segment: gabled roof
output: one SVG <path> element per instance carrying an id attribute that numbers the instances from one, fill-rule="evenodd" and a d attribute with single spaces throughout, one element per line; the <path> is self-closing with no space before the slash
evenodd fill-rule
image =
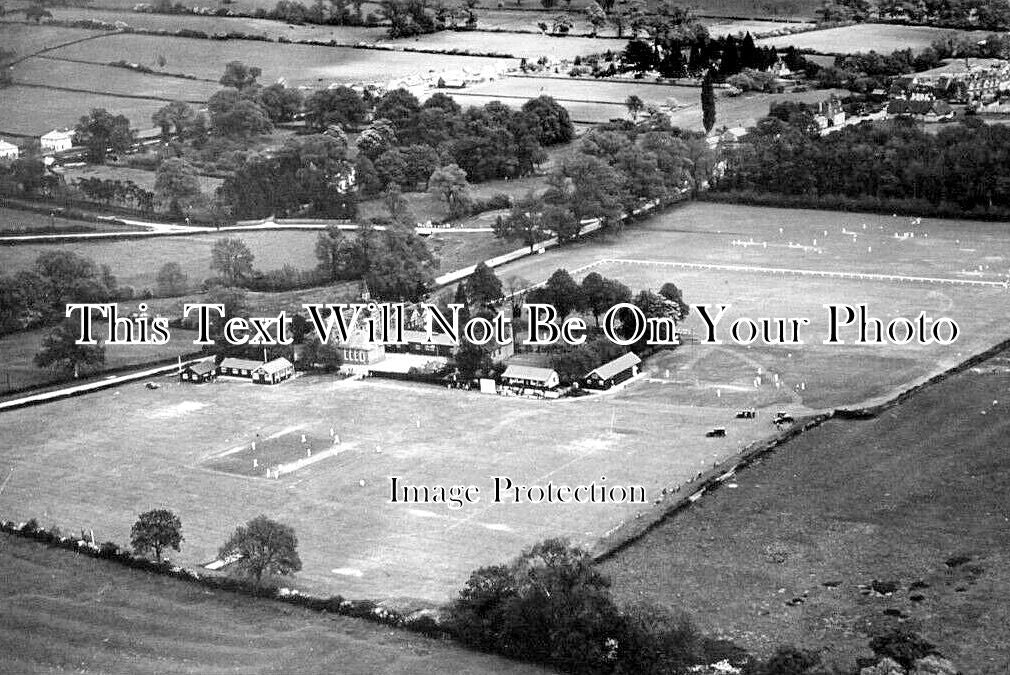
<path id="1" fill-rule="evenodd" d="M 217 367 L 213 360 L 207 360 L 192 364 L 186 367 L 186 370 L 202 375 L 215 371 Z"/>
<path id="2" fill-rule="evenodd" d="M 507 367 L 502 376 L 504 378 L 510 378 L 542 382 L 546 382 L 553 377 L 557 377 L 557 373 L 553 369 L 519 365 L 512 364 Z"/>
<path id="3" fill-rule="evenodd" d="M 587 378 L 595 374 L 601 379 L 606 380 L 616 375 L 621 372 L 641 363 L 641 359 L 633 352 L 629 352 L 609 362 L 598 367 L 586 375 Z"/>
<path id="4" fill-rule="evenodd" d="M 17 149 L 17 146 L 13 144 L 7 142 L 2 139 L 0 139 L 0 149 Z"/>
<path id="5" fill-rule="evenodd" d="M 262 364 L 258 361 L 245 359 L 233 358 L 224 358 L 220 365 L 223 368 L 238 369 L 247 370 L 255 370 Z"/>
<path id="6" fill-rule="evenodd" d="M 67 130 L 61 130 L 55 129 L 41 136 L 42 139 L 73 138 L 74 133 Z"/>
<path id="7" fill-rule="evenodd" d="M 293 367 L 290 361 L 283 357 L 279 357 L 261 365 L 255 370 L 269 374 L 274 374 Z"/>
<path id="8" fill-rule="evenodd" d="M 403 338 L 408 343 L 429 344 L 426 331 L 406 329 L 403 332 Z M 453 347 L 457 346 L 448 334 L 432 331 L 430 344 L 443 345 Z"/>

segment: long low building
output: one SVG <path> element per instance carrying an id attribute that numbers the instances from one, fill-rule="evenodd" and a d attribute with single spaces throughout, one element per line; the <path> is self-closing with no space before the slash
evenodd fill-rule
<path id="1" fill-rule="evenodd" d="M 504 386 L 519 390 L 529 389 L 536 390 L 548 390 L 557 388 L 560 382 L 558 374 L 555 370 L 547 368 L 510 364 L 502 374 L 501 379 Z"/>
<path id="2" fill-rule="evenodd" d="M 602 365 L 586 374 L 583 379 L 585 387 L 591 389 L 605 390 L 622 383 L 638 375 L 641 360 L 634 352 L 629 352 L 607 363 Z"/>

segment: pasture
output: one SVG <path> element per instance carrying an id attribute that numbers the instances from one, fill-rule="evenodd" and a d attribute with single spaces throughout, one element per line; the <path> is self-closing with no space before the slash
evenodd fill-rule
<path id="1" fill-rule="evenodd" d="M 13 17 L 9 17 L 10 21 L 0 18 L 0 42 L 5 50 L 15 51 L 15 58 L 22 58 L 41 51 L 79 40 L 102 36 L 102 32 L 98 31 L 47 25 L 29 26 L 22 23 L 13 23 Z"/>
<path id="2" fill-rule="evenodd" d="M 217 83 L 143 73 L 124 68 L 94 64 L 70 62 L 44 57 L 34 57 L 22 62 L 14 67 L 12 74 L 16 82 L 53 87 L 88 90 L 104 94 L 148 98 L 161 101 L 180 100 L 201 105 L 214 93 L 221 88 Z M 153 126 L 149 118 L 144 120 L 132 119 L 133 124 L 146 128 Z"/>
<path id="3" fill-rule="evenodd" d="M 982 40 L 987 36 L 987 31 L 969 31 L 921 26 L 908 26 L 885 24 L 863 24 L 812 31 L 799 34 L 779 36 L 756 40 L 757 46 L 772 46 L 778 49 L 784 49 L 790 46 L 801 49 L 830 54 L 847 54 L 874 51 L 887 54 L 897 50 L 908 49 L 918 52 L 930 47 L 935 41 L 964 36 L 974 41 Z"/>
<path id="4" fill-rule="evenodd" d="M 18 244 L 0 249 L 0 259 L 9 273 L 30 268 L 40 253 L 52 250 L 68 250 L 89 258 L 97 264 L 107 264 L 121 285 L 129 285 L 138 290 L 156 287 L 156 278 L 159 268 L 167 262 L 178 262 L 193 286 L 214 275 L 210 268 L 211 250 L 217 240 L 227 237 L 240 238 L 249 248 L 255 257 L 254 266 L 263 271 L 278 269 L 289 264 L 299 269 L 309 269 L 315 266 L 314 245 L 318 233 L 313 231 L 256 231 L 251 232 L 212 233 L 200 235 L 150 237 L 140 240 L 77 241 L 58 244 Z"/>
<path id="5" fill-rule="evenodd" d="M 217 41 L 131 34 L 119 34 L 61 48 L 50 53 L 54 56 L 102 64 L 121 59 L 131 60 L 146 59 L 152 54 L 165 53 L 171 61 L 164 68 L 165 72 L 185 73 L 199 78 L 218 80 L 227 62 L 237 60 L 263 68 L 262 82 L 270 83 L 283 77 L 289 86 L 323 86 L 333 83 L 345 83 L 383 81 L 415 74 L 438 73 L 466 68 L 474 70 L 501 69 L 518 64 L 516 60 L 462 56 L 452 56 L 333 47 L 324 47 L 243 41 Z"/>
<path id="6" fill-rule="evenodd" d="M 133 231 L 139 229 L 131 226 L 100 221 L 96 222 L 78 220 L 18 209 L 0 208 L 0 236 L 8 236 L 39 233 L 68 232 L 102 232 Z"/>
<path id="7" fill-rule="evenodd" d="M 67 671 L 194 674 L 229 671 L 260 674 L 283 672 L 332 672 L 437 674 L 445 672 L 445 663 L 452 663 L 453 673 L 480 675 L 490 672 L 517 675 L 545 672 L 533 666 L 470 651 L 446 642 L 345 617 L 321 614 L 286 605 L 208 589 L 181 581 L 160 577 L 7 535 L 0 535 L 0 566 L 5 572 L 0 594 L 0 647 L 4 650 L 0 668 L 8 672 L 63 672 Z"/>
<path id="8" fill-rule="evenodd" d="M 123 114 L 138 128 L 151 128 L 151 115 L 166 104 L 163 100 L 139 99 L 75 91 L 58 91 L 36 86 L 14 85 L 3 90 L 3 95 L 0 99 L 0 133 L 25 136 L 38 136 L 56 128 L 72 127 L 93 108 L 104 108 L 114 114 Z M 30 116 L 24 113 L 31 110 Z"/>
<path id="9" fill-rule="evenodd" d="M 789 442 L 735 476 L 732 484 L 704 497 L 696 506 L 666 522 L 604 564 L 618 598 L 629 602 L 643 596 L 688 610 L 703 630 L 714 631 L 755 653 L 769 654 L 779 643 L 824 650 L 829 659 L 851 668 L 857 656 L 865 656 L 869 635 L 899 625 L 919 632 L 966 673 L 1004 673 L 1010 666 L 1005 646 L 1010 640 L 1010 578 L 1006 545 L 1008 456 L 1006 450 L 1010 361 L 1005 354 L 921 392 L 876 418 L 863 421 L 832 420 Z M 865 589 L 875 580 L 896 583 L 895 593 L 885 596 Z"/>
<path id="10" fill-rule="evenodd" d="M 66 182 L 70 184 L 79 179 L 94 178 L 113 180 L 131 181 L 142 188 L 153 191 L 156 178 L 156 172 L 142 169 L 107 164 L 103 165 L 88 164 L 84 166 L 63 168 L 62 173 Z M 203 175 L 199 175 L 198 178 L 202 192 L 209 197 L 213 196 L 215 190 L 223 183 L 223 179 Z"/>

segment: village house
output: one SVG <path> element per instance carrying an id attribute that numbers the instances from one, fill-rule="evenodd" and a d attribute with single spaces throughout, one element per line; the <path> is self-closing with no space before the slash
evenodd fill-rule
<path id="1" fill-rule="evenodd" d="M 502 385 L 520 394 L 530 392 L 542 392 L 546 390 L 552 390 L 558 387 L 560 382 L 558 374 L 555 370 L 548 368 L 510 364 L 502 374 L 501 379 Z"/>
<path id="2" fill-rule="evenodd" d="M 276 384 L 294 376 L 295 371 L 292 363 L 283 357 L 279 357 L 265 363 L 261 364 L 252 371 L 252 379 L 254 383 L 263 384 Z"/>
<path id="3" fill-rule="evenodd" d="M 338 342 L 336 347 L 339 352 L 342 364 L 347 365 L 369 365 L 382 361 L 385 357 L 385 345 L 368 340 L 363 331 L 356 331 L 348 337 L 346 341 Z"/>
<path id="4" fill-rule="evenodd" d="M 59 152 L 69 150 L 73 144 L 74 132 L 67 130 L 53 130 L 41 136 L 40 141 L 40 145 L 43 152 Z"/>
<path id="5" fill-rule="evenodd" d="M 218 368 L 213 358 L 199 362 L 190 364 L 183 368 L 179 374 L 181 382 L 202 383 L 211 381 L 217 376 Z"/>
<path id="6" fill-rule="evenodd" d="M 641 359 L 631 351 L 604 364 L 586 374 L 583 379 L 584 385 L 587 389 L 607 390 L 628 380 L 638 375 Z"/>
<path id="7" fill-rule="evenodd" d="M 15 145 L 0 139 L 0 160 L 14 160 L 18 158 L 21 150 Z"/>

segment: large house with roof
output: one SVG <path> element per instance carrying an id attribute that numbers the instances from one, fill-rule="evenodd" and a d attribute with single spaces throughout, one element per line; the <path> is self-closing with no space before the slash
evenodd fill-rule
<path id="1" fill-rule="evenodd" d="M 539 391 L 552 390 L 558 387 L 560 382 L 558 373 L 554 369 L 532 366 L 509 364 L 502 374 L 501 379 L 503 385 L 520 393 L 527 391 Z"/>
<path id="2" fill-rule="evenodd" d="M 70 149 L 73 145 L 74 132 L 69 130 L 53 130 L 41 136 L 40 141 L 40 145 L 43 152 L 59 152 Z"/>
<path id="3" fill-rule="evenodd" d="M 263 384 L 276 384 L 294 376 L 295 371 L 292 363 L 283 357 L 279 357 L 260 365 L 252 372 L 252 379 L 254 383 Z"/>

